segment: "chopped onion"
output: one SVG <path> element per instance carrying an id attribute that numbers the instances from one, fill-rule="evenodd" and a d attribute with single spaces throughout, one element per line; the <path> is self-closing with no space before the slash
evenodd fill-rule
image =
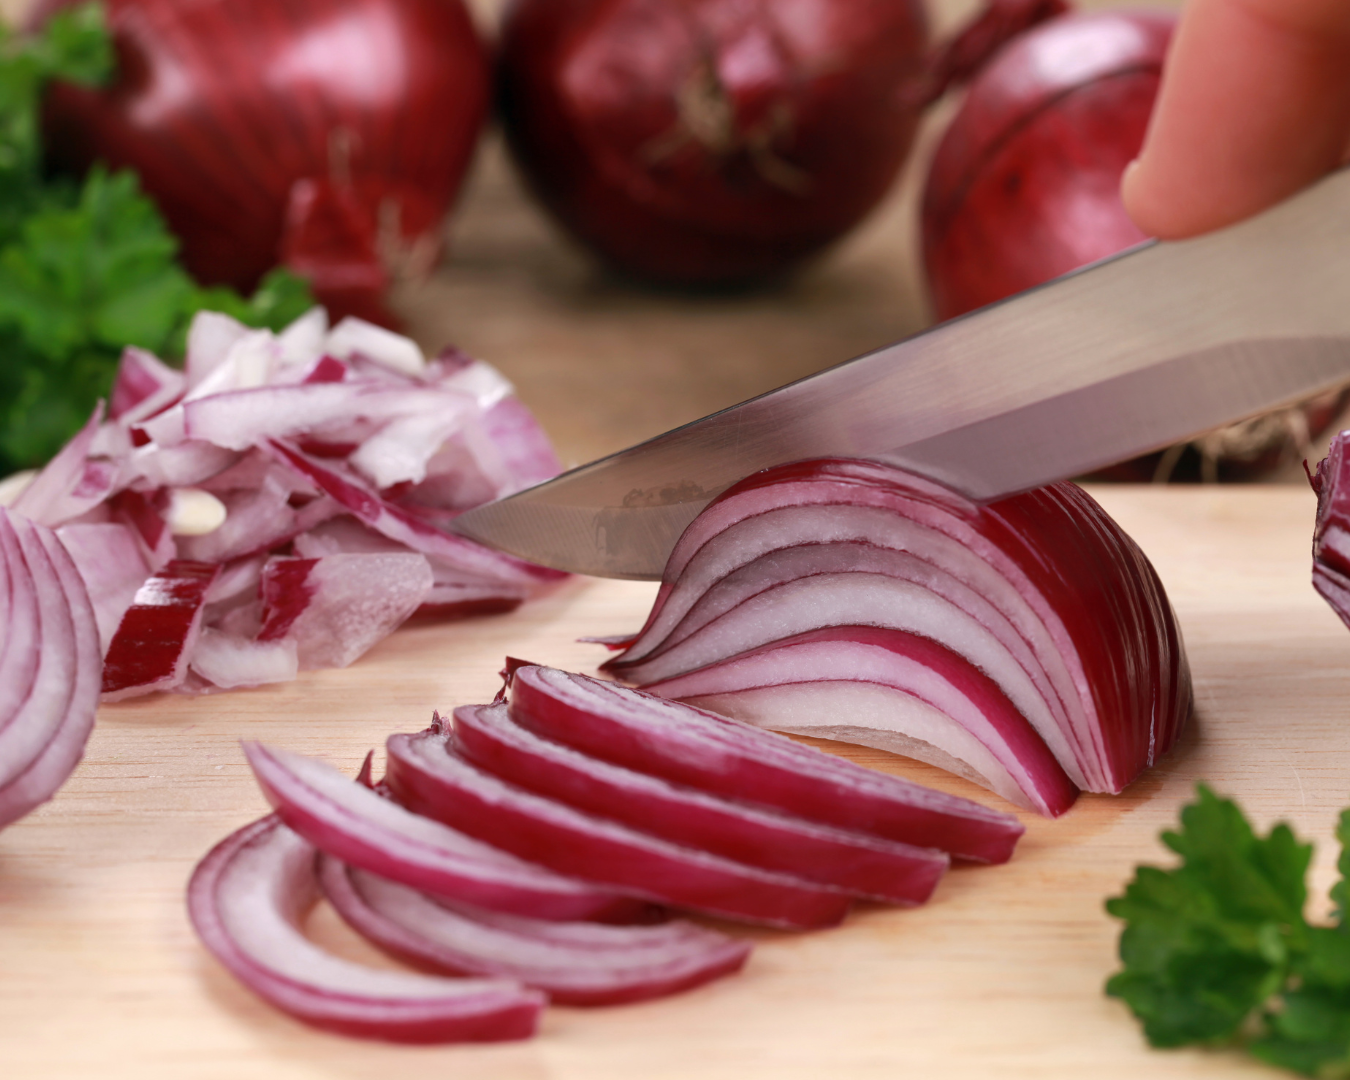
<path id="1" fill-rule="evenodd" d="M 175 371 L 141 349 L 123 352 L 108 421 L 100 410 L 42 471 L 12 487 L 15 509 L 43 525 L 62 528 L 96 608 L 104 649 L 124 630 L 129 643 L 143 640 L 145 610 L 132 604 L 137 590 L 176 561 L 216 565 L 231 588 L 209 587 L 198 621 L 172 631 L 172 663 L 161 648 L 157 667 L 132 644 L 111 655 L 110 698 L 161 690 L 199 693 L 284 679 L 297 655 L 299 669 L 348 665 L 414 613 L 449 618 L 509 610 L 565 576 L 450 534 L 444 526 L 460 511 L 553 476 L 561 467 L 543 432 L 500 373 L 452 348 L 429 362 L 413 341 L 350 317 L 330 330 L 324 310 L 315 309 L 278 334 L 245 327 L 227 316 L 203 311 L 189 328 L 185 372 Z"/>
<path id="2" fill-rule="evenodd" d="M 1350 483 L 1346 479 L 1350 472 L 1350 461 L 1347 457 L 1347 445 L 1350 440 L 1350 431 L 1342 431 L 1332 439 L 1327 456 L 1320 462 L 1310 480 L 1317 497 L 1317 512 L 1313 543 L 1313 561 L 1312 580 L 1314 587 L 1346 624 L 1350 627 Z"/>
<path id="3" fill-rule="evenodd" d="M 466 762 L 451 750 L 449 726 L 441 722 L 419 735 L 394 735 L 389 738 L 386 782 L 398 801 L 412 809 L 559 872 L 601 882 L 653 900 L 734 919 L 796 929 L 834 925 L 844 917 L 850 904 L 847 893 L 787 875 L 761 870 L 636 831 L 616 822 L 586 813 L 506 783 Z"/>
<path id="4" fill-rule="evenodd" d="M 547 870 L 440 823 L 414 813 L 315 759 L 246 742 L 243 749 L 264 793 L 286 824 L 319 848 L 351 864 L 418 889 L 491 909 L 546 919 L 598 919 L 620 921 L 641 917 L 648 907 L 642 901 Z"/>
<path id="5" fill-rule="evenodd" d="M 1024 829 L 1015 817 L 856 764 L 754 726 L 628 688 L 548 668 L 524 666 L 514 671 L 509 706 L 511 718 L 531 731 L 612 763 L 728 798 L 770 806 L 804 818 L 921 847 L 939 848 L 961 858 L 984 862 L 1006 862 Z"/>
<path id="6" fill-rule="evenodd" d="M 503 914 L 446 901 L 349 866 L 330 856 L 320 856 L 320 879 L 327 899 L 353 928 L 389 953 L 412 964 L 455 973 L 512 978 L 546 992 L 554 1003 L 590 1006 L 633 1002 L 673 994 L 741 969 L 752 945 L 681 919 L 654 926 L 610 926 L 591 923 L 560 923 Z"/>
<path id="7" fill-rule="evenodd" d="M 767 469 L 728 490 L 691 524 L 673 551 L 653 610 L 638 637 L 605 667 L 658 693 L 699 698 L 756 723 L 867 742 L 946 764 L 1021 803 L 1054 815 L 1073 801 L 1068 780 L 1087 790 L 1118 792 L 1169 749 L 1191 711 L 1191 683 L 1180 634 L 1160 581 L 1141 551 L 1087 494 L 1066 482 L 980 506 L 927 481 L 873 462 L 826 460 Z"/>
<path id="8" fill-rule="evenodd" d="M 272 816 L 243 827 L 216 846 L 195 869 L 188 887 L 188 913 L 203 943 L 228 970 L 260 997 L 307 1024 L 343 1034 L 411 1043 L 500 1040 L 530 1037 L 534 1032 L 546 997 L 511 980 L 448 978 L 369 968 L 330 954 L 309 941 L 299 928 L 304 915 L 319 897 L 314 848 Z"/>
<path id="9" fill-rule="evenodd" d="M 668 840 L 762 868 L 776 870 L 843 889 L 858 896 L 909 906 L 926 902 L 948 865 L 947 854 L 809 822 L 805 819 L 708 794 L 596 759 L 556 742 L 540 738 L 511 720 L 505 704 L 460 708 L 454 712 L 454 743 L 456 752 L 479 767 L 519 787 Z"/>
<path id="10" fill-rule="evenodd" d="M 10 824 L 52 797 L 79 761 L 93 725 L 98 699 L 101 663 L 96 616 L 76 566 L 53 531 L 0 508 L 0 610 L 4 615 L 4 633 L 0 643 L 0 827 Z"/>

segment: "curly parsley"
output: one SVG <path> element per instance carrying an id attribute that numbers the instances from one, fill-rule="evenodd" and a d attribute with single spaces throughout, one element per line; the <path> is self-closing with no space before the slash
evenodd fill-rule
<path id="1" fill-rule="evenodd" d="M 1240 1045 L 1265 1062 L 1314 1078 L 1350 1077 L 1350 927 L 1345 916 L 1350 865 L 1350 809 L 1342 813 L 1336 835 L 1343 848 L 1339 863 L 1341 878 L 1330 894 L 1337 908 L 1334 926 L 1311 925 L 1305 920 L 1306 878 L 1313 845 L 1300 843 L 1286 824 L 1275 825 L 1266 837 L 1257 836 L 1237 805 L 1200 785 L 1196 802 L 1182 809 L 1180 831 L 1162 833 L 1162 841 L 1183 859 L 1172 871 L 1141 865 L 1123 895 L 1107 901 L 1107 912 L 1125 921 L 1118 948 L 1124 968 L 1107 982 L 1106 993 L 1123 1000 L 1142 1023 L 1146 1037 L 1154 1047 Z"/>

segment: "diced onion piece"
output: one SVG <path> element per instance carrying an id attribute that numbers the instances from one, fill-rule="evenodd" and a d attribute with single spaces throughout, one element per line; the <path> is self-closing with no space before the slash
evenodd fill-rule
<path id="1" fill-rule="evenodd" d="M 320 856 L 320 879 L 327 899 L 352 927 L 388 953 L 419 966 L 463 974 L 512 978 L 543 991 L 557 1004 L 593 1006 L 634 1002 L 673 994 L 741 969 L 750 952 L 751 944 L 680 919 L 653 926 L 612 926 L 589 923 L 559 923 L 492 912 L 436 898 L 378 876 L 348 866 L 329 856 Z"/>
<path id="2" fill-rule="evenodd" d="M 98 699 L 101 662 L 96 618 L 76 565 L 51 530 L 0 509 L 0 610 L 4 613 L 5 631 L 0 646 L 0 827 L 7 826 L 53 796 L 77 764 L 93 726 Z"/>
<path id="3" fill-rule="evenodd" d="M 291 639 L 272 641 L 251 640 L 245 637 L 205 627 L 191 655 L 190 669 L 220 689 L 256 686 L 293 680 L 299 668 L 296 642 Z"/>
<path id="4" fill-rule="evenodd" d="M 1025 828 L 1013 816 L 862 766 L 751 725 L 636 690 L 550 668 L 523 666 L 514 671 L 509 704 L 511 718 L 534 733 L 619 765 L 722 796 L 763 804 L 812 820 L 912 844 L 948 851 L 955 857 L 984 862 L 1006 862 Z"/>
<path id="5" fill-rule="evenodd" d="M 443 824 L 411 812 L 317 760 L 247 742 L 243 748 L 264 793 L 286 824 L 323 850 L 348 863 L 422 890 L 496 910 L 547 919 L 601 919 L 618 921 L 641 916 L 648 908 L 644 903 L 532 864 Z"/>
<path id="6" fill-rule="evenodd" d="M 1327 456 L 1319 463 L 1311 481 L 1317 496 L 1317 511 L 1313 542 L 1313 559 L 1312 580 L 1314 587 L 1346 624 L 1350 628 L 1350 479 L 1350 458 L 1347 454 L 1347 447 L 1350 443 L 1350 431 L 1342 431 L 1333 438 Z"/>
<path id="7" fill-rule="evenodd" d="M 301 921 L 318 897 L 314 848 L 271 816 L 244 827 L 217 845 L 195 869 L 188 887 L 188 911 L 199 937 L 216 958 L 249 989 L 285 1012 L 316 1027 L 347 1035 L 410 1043 L 523 1039 L 534 1033 L 545 996 L 509 980 L 448 978 L 369 968 L 332 955 L 309 941 L 300 930 Z"/>
<path id="8" fill-rule="evenodd" d="M 733 919 L 795 929 L 835 925 L 845 916 L 850 902 L 847 893 L 787 875 L 766 871 L 644 834 L 619 823 L 582 812 L 501 781 L 451 753 L 444 723 L 418 735 L 394 735 L 387 740 L 388 768 L 385 783 L 404 805 L 525 858 L 564 873 L 604 883 L 654 900 Z"/>
<path id="9" fill-rule="evenodd" d="M 187 674 L 189 659 L 200 633 L 205 598 L 220 569 L 219 565 L 176 559 L 142 584 L 119 626 L 105 657 L 102 700 L 109 701 L 170 689 L 182 683 Z"/>
<path id="10" fill-rule="evenodd" d="M 455 751 L 481 768 L 513 784 L 586 811 L 675 842 L 738 861 L 838 887 L 859 896 L 906 906 L 926 902 L 949 863 L 946 854 L 810 822 L 802 818 L 711 795 L 603 761 L 533 734 L 511 720 L 505 704 L 459 708 L 454 713 Z"/>

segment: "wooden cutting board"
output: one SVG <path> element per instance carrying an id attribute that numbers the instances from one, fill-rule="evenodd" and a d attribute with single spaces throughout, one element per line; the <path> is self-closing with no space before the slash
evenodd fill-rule
<path id="1" fill-rule="evenodd" d="M 951 872 L 922 910 L 863 909 L 835 930 L 806 934 L 755 933 L 758 946 L 744 973 L 667 1001 L 595 1010 L 553 1008 L 533 1042 L 406 1049 L 312 1032 L 257 1001 L 198 946 L 184 913 L 184 884 L 194 863 L 216 840 L 266 810 L 237 746 L 243 736 L 322 756 L 349 771 L 390 732 L 421 728 L 433 710 L 490 698 L 505 653 L 583 671 L 593 670 L 599 651 L 574 639 L 634 629 L 644 616 L 652 585 L 580 579 L 512 616 L 403 629 L 348 670 L 311 673 L 286 686 L 198 698 L 163 696 L 103 708 L 84 763 L 54 801 L 0 835 L 0 1073 L 7 1077 L 271 1080 L 454 1077 L 458 1080 L 782 1080 L 796 1078 L 1180 1077 L 1273 1074 L 1230 1053 L 1151 1052 L 1123 1007 L 1100 992 L 1113 966 L 1117 927 L 1101 908 L 1141 861 L 1167 859 L 1156 839 L 1201 778 L 1238 797 L 1262 826 L 1282 817 L 1319 844 L 1314 879 L 1319 914 L 1332 878 L 1334 815 L 1350 801 L 1350 634 L 1307 584 L 1313 497 L 1305 488 L 1099 489 L 1099 497 L 1154 558 L 1182 620 L 1198 688 L 1197 720 L 1171 756 L 1119 798 L 1088 796 L 1058 822 L 1033 819 L 1012 864 Z M 995 803 L 995 797 L 937 772 L 881 753 L 822 744 L 871 765 Z M 315 936 L 350 955 L 383 964 L 321 908 L 311 923 Z"/>

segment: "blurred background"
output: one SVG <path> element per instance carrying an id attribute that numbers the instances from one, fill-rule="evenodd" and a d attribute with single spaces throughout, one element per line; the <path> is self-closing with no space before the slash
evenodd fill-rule
<path id="1" fill-rule="evenodd" d="M 949 92 L 925 112 L 910 157 L 882 200 L 853 230 L 787 275 L 746 289 L 690 291 L 640 284 L 606 268 L 543 212 L 526 191 L 505 150 L 497 120 L 490 120 L 452 214 L 444 225 L 447 242 L 442 258 L 428 271 L 397 276 L 388 296 L 389 309 L 429 354 L 451 343 L 495 365 L 510 378 L 554 440 L 565 464 L 580 463 L 918 331 L 935 317 L 920 257 L 919 204 L 933 148 L 961 100 L 960 89 Z M 934 41 L 948 36 L 982 7 L 973 0 L 930 0 L 928 7 Z M 497 36 L 502 0 L 471 0 L 472 16 L 489 41 Z M 1288 459 L 1243 478 L 1278 479 L 1302 476 L 1296 460 Z M 29 8 L 25 0 L 0 0 L 0 12 L 15 25 Z M 1087 11 L 1113 7 L 1098 0 L 1085 0 L 1076 6 Z"/>

